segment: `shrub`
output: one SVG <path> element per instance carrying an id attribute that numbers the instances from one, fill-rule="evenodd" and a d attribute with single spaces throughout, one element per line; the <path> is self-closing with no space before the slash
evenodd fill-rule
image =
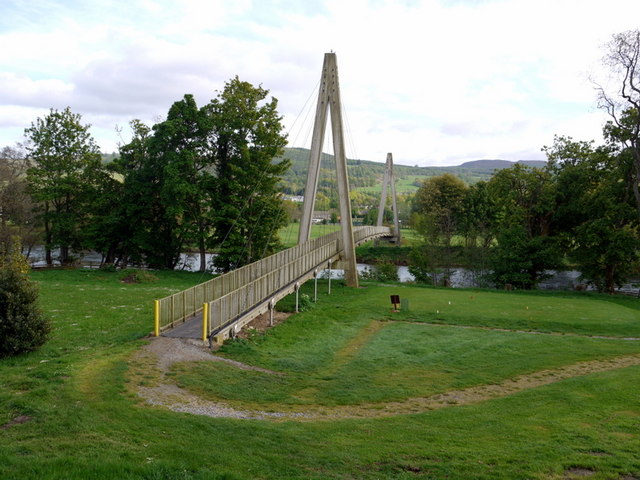
<path id="1" fill-rule="evenodd" d="M 370 280 L 382 282 L 389 281 L 399 281 L 399 278 L 396 265 L 390 262 L 381 262 L 374 265 L 373 268 L 365 269 L 360 275 L 362 279 L 366 280 Z"/>
<path id="2" fill-rule="evenodd" d="M 9 251 L 4 250 L 0 251 L 0 357 L 10 356 L 34 350 L 44 344 L 48 338 L 51 328 L 49 321 L 42 313 L 37 305 L 38 295 L 38 289 L 28 276 L 29 266 L 25 258 L 20 252 L 19 244 L 15 243 Z"/>
<path id="3" fill-rule="evenodd" d="M 299 299 L 299 311 L 301 312 L 311 310 L 315 306 L 313 302 L 308 294 L 302 293 L 304 294 L 300 294 Z"/>
<path id="4" fill-rule="evenodd" d="M 142 270 L 125 270 L 120 277 L 120 281 L 124 283 L 153 283 L 158 281 L 158 277 L 149 272 Z"/>

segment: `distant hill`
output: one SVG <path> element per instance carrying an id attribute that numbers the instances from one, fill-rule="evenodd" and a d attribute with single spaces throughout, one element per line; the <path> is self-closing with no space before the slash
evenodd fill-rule
<path id="1" fill-rule="evenodd" d="M 447 173 L 453 174 L 468 184 L 489 180 L 496 170 L 512 167 L 516 162 L 501 160 L 477 160 L 465 162 L 458 166 L 425 167 L 394 165 L 394 173 L 397 181 L 396 189 L 399 194 L 414 193 L 425 179 Z M 385 163 L 366 160 L 347 159 L 347 163 L 350 186 L 352 190 L 374 195 L 379 192 L 384 173 Z M 309 149 L 299 148 L 287 148 L 283 157 L 289 159 L 291 166 L 283 177 L 282 188 L 285 193 L 292 195 L 302 195 L 305 188 L 309 156 Z M 333 155 L 323 154 L 321 158 L 321 171 L 318 190 L 331 197 L 326 190 L 335 189 L 335 163 Z M 518 162 L 533 167 L 542 168 L 547 162 L 531 160 L 522 160 Z"/>
<path id="2" fill-rule="evenodd" d="M 492 170 L 508 168 L 514 165 L 514 162 L 496 159 L 494 160 L 481 160 L 469 161 L 459 165 L 459 168 L 470 168 L 474 169 L 478 168 L 483 169 L 490 169 Z M 547 161 L 531 160 L 520 160 L 516 163 L 538 168 L 542 168 L 546 165 Z"/>
<path id="3" fill-rule="evenodd" d="M 516 163 L 538 168 L 545 167 L 546 161 L 522 160 L 515 162 L 497 159 L 484 159 L 465 162 L 457 166 L 423 167 L 394 164 L 394 172 L 396 179 L 396 190 L 399 195 L 409 195 L 416 192 L 425 179 L 447 173 L 452 174 L 469 184 L 490 180 L 495 171 L 511 167 Z M 347 159 L 350 189 L 360 194 L 359 204 L 375 204 L 378 200 L 385 167 L 385 163 L 359 159 Z M 286 148 L 282 158 L 288 159 L 292 165 L 285 173 L 281 182 L 281 189 L 286 195 L 297 196 L 304 195 L 310 150 L 303 148 Z M 321 154 L 321 169 L 318 190 L 326 199 L 334 199 L 328 204 L 320 209 L 328 209 L 337 203 L 337 188 L 335 178 L 335 161 L 333 155 Z M 109 163 L 118 157 L 116 153 L 102 153 L 103 163 Z"/>

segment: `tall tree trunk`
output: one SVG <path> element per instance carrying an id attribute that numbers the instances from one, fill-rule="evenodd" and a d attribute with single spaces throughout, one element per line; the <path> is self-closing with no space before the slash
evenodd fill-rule
<path id="1" fill-rule="evenodd" d="M 203 236 L 201 235 L 199 239 L 200 266 L 199 271 L 200 272 L 205 272 L 206 270 L 206 255 L 205 240 Z"/>
<path id="2" fill-rule="evenodd" d="M 614 268 L 611 264 L 606 266 L 605 275 L 605 289 L 606 293 L 611 294 L 615 293 L 614 272 Z"/>
<path id="3" fill-rule="evenodd" d="M 45 239 L 45 258 L 47 266 L 51 267 L 53 264 L 52 250 L 51 246 L 52 238 L 50 230 L 50 228 L 46 228 Z"/>
<path id="4" fill-rule="evenodd" d="M 51 267 L 53 264 L 52 253 L 51 249 L 52 239 L 51 225 L 48 219 L 49 205 L 46 201 L 44 207 L 44 217 L 45 239 L 45 258 L 47 266 Z"/>
<path id="5" fill-rule="evenodd" d="M 67 245 L 62 245 L 64 246 L 60 246 L 60 261 L 62 265 L 64 265 L 68 264 L 70 260 L 69 257 L 69 246 Z"/>
<path id="6" fill-rule="evenodd" d="M 108 250 L 103 260 L 103 264 L 113 264 L 115 259 L 116 253 L 116 248 L 117 247 L 113 246 L 108 249 Z"/>

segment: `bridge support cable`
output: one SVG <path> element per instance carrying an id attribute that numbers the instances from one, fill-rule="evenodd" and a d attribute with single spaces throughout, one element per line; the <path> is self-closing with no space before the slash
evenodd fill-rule
<path id="1" fill-rule="evenodd" d="M 378 213 L 377 226 L 382 226 L 384 213 L 386 207 L 387 195 L 387 186 L 390 185 L 392 201 L 392 208 L 394 219 L 394 241 L 396 245 L 400 245 L 401 237 L 397 204 L 397 201 L 395 185 L 395 179 L 393 171 L 393 160 L 392 153 L 388 153 L 386 159 L 386 164 L 382 187 L 381 199 Z"/>
<path id="2" fill-rule="evenodd" d="M 328 115 L 330 110 L 333 144 L 340 209 L 342 240 L 344 252 L 343 260 L 345 265 L 345 281 L 348 286 L 358 287 L 358 279 L 355 255 L 355 246 L 353 232 L 345 149 L 343 121 L 337 65 L 336 53 L 325 53 L 310 152 L 309 168 L 304 196 L 303 212 L 300 224 L 299 239 L 299 245 L 310 240 L 311 227 L 319 176 L 322 151 Z"/>

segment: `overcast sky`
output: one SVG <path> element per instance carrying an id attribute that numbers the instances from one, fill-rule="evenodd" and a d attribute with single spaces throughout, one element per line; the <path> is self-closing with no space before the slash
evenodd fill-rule
<path id="1" fill-rule="evenodd" d="M 208 102 L 233 76 L 268 89 L 278 100 L 292 146 L 309 147 L 315 97 L 325 51 L 336 51 L 347 130 L 347 156 L 383 162 L 391 151 L 397 164 L 452 165 L 475 159 L 543 159 L 541 147 L 552 143 L 554 134 L 570 135 L 579 140 L 599 139 L 605 115 L 596 108 L 595 90 L 588 77 L 601 75 L 603 47 L 612 34 L 640 27 L 640 0 L 212 0 L 204 1 L 108 0 L 102 1 L 0 0 L 0 147 L 22 141 L 24 129 L 52 108 L 80 113 L 103 151 L 114 151 L 121 140 L 115 126 L 123 127 L 122 140 L 128 140 L 128 122 L 136 117 L 151 125 L 164 117 L 173 102 L 192 92 L 200 106 Z"/>

